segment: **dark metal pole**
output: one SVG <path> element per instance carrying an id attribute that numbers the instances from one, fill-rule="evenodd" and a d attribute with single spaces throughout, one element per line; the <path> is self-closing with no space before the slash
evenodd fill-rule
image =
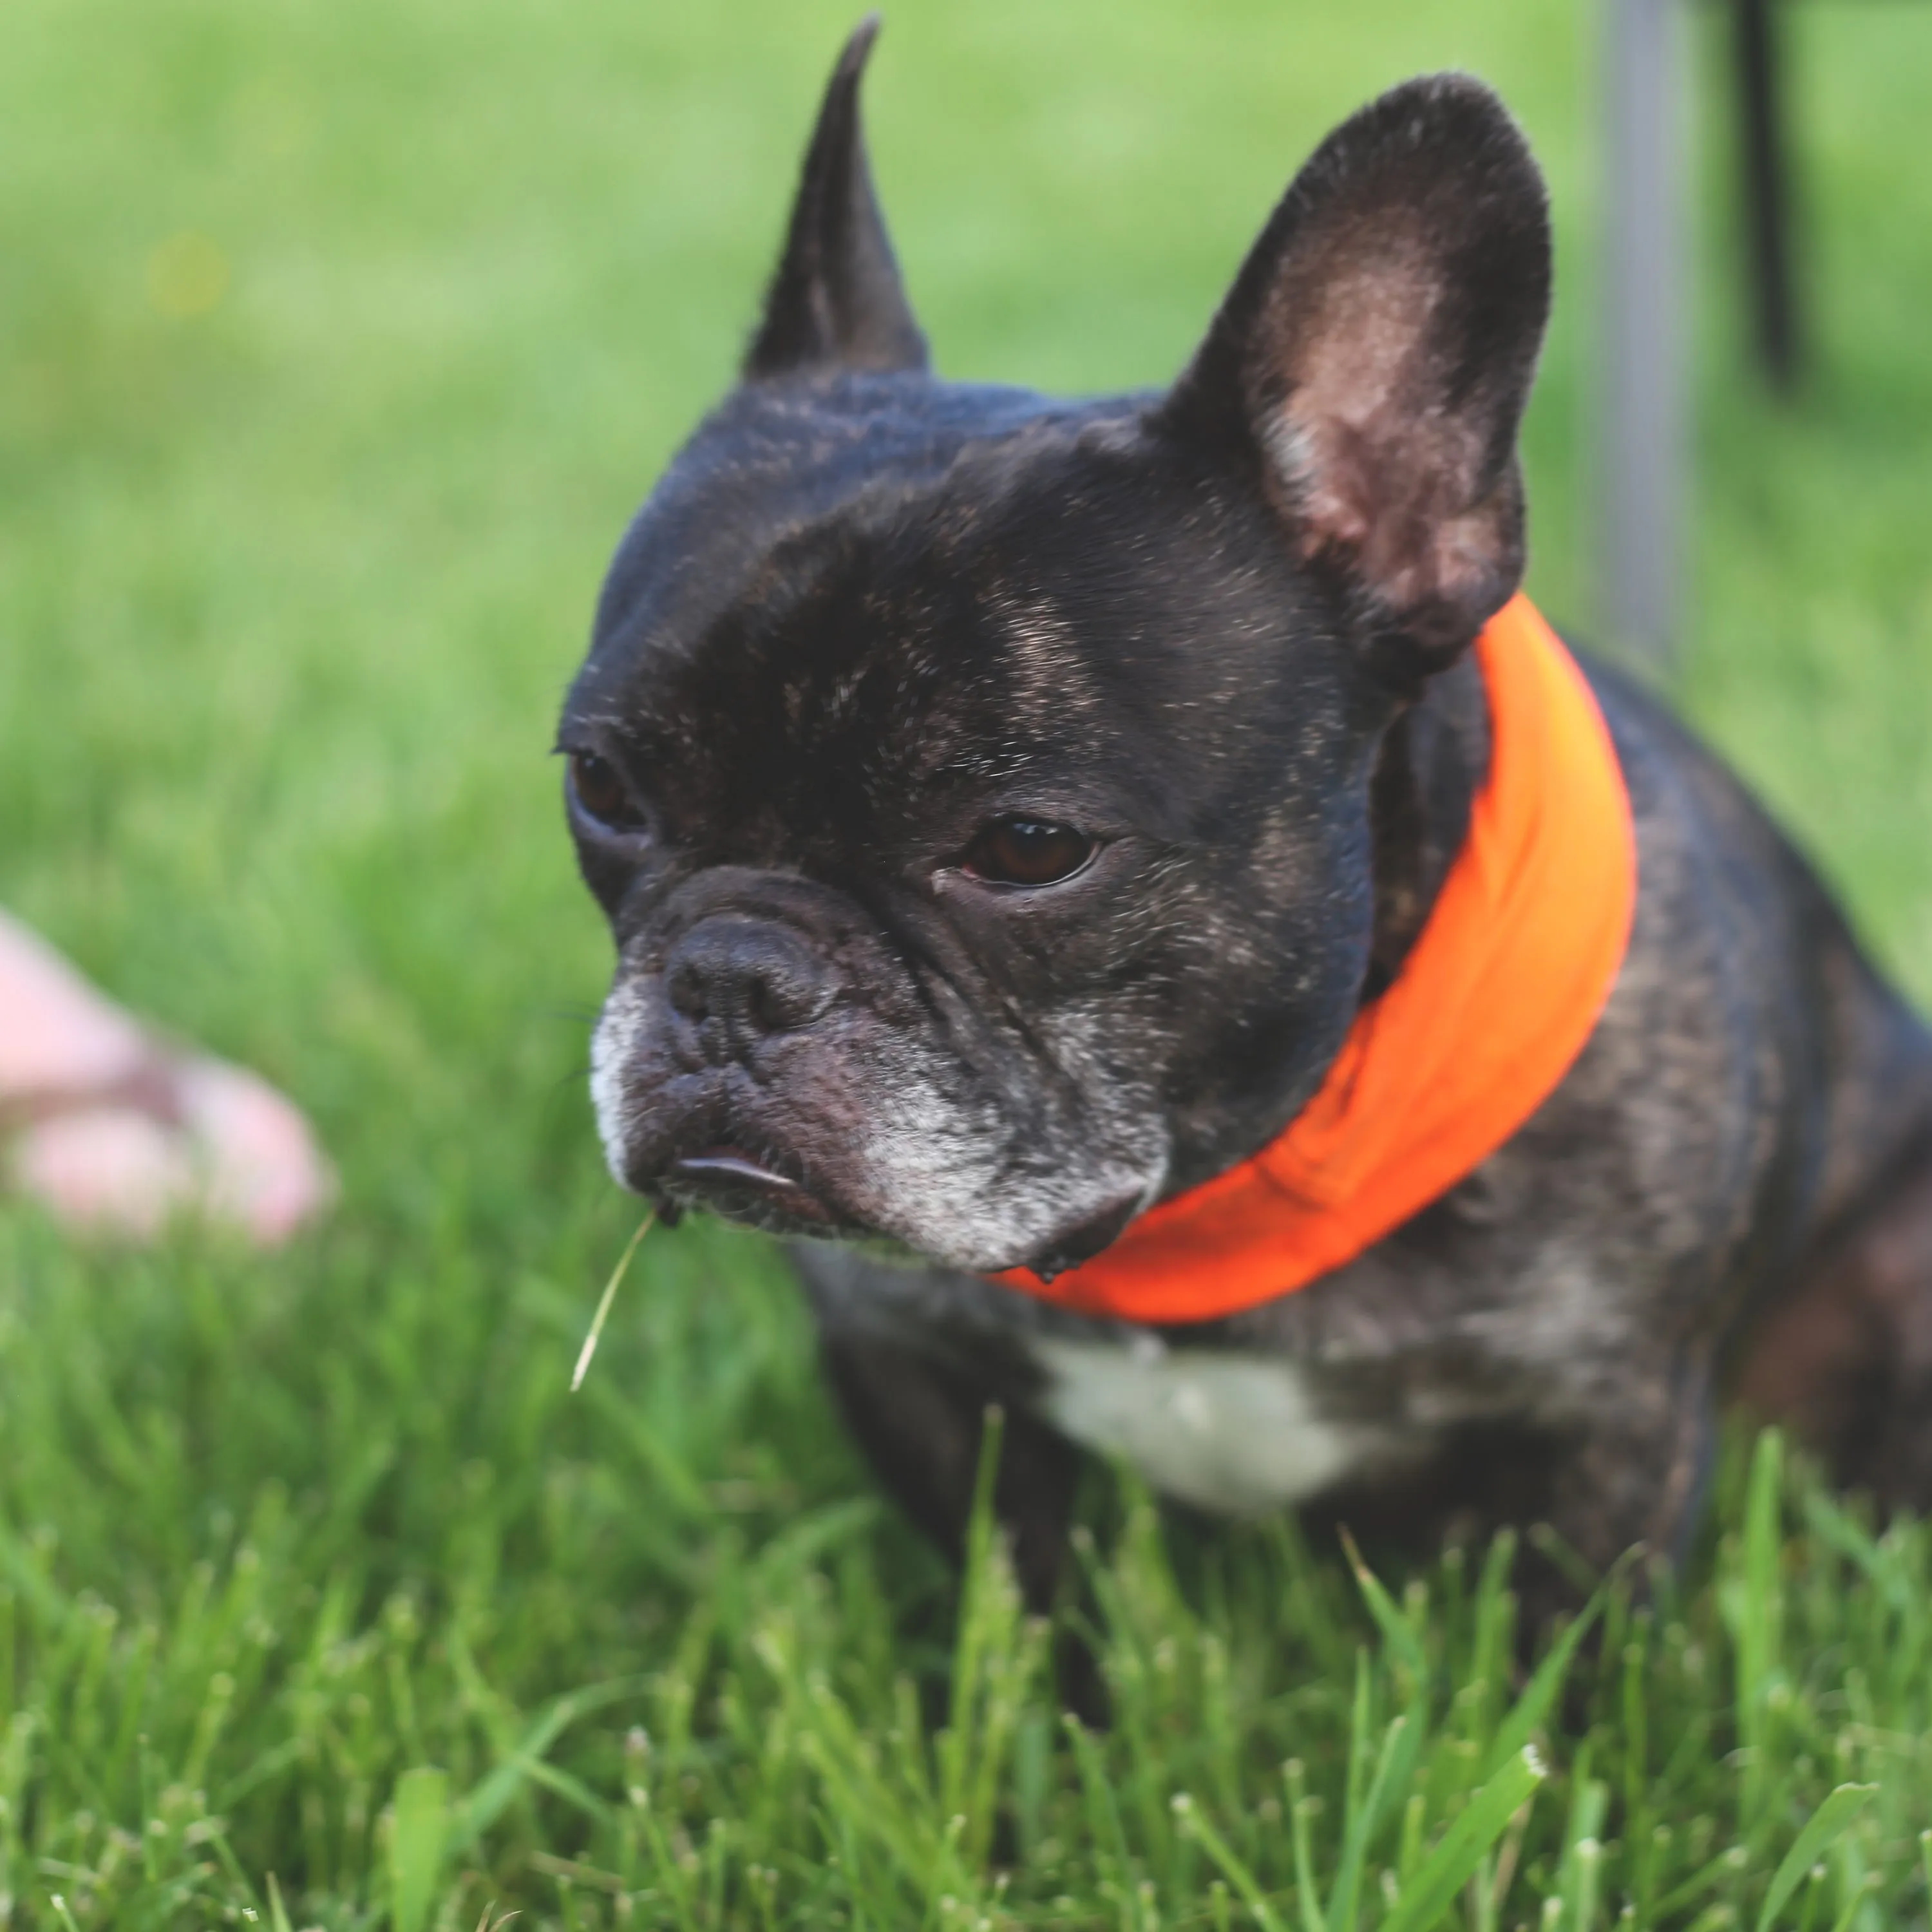
<path id="1" fill-rule="evenodd" d="M 1680 182 L 1677 0 L 1608 0 L 1606 23 L 1606 164 L 1604 279 L 1603 498 L 1600 596 L 1602 619 L 1612 643 L 1659 667 L 1666 665 L 1678 634 L 1682 445 L 1680 357 L 1682 280 L 1677 213 Z"/>
<path id="2" fill-rule="evenodd" d="M 1775 0 L 1732 0 L 1742 187 L 1747 230 L 1748 269 L 1756 350 L 1765 374 L 1774 388 L 1786 394 L 1795 388 L 1801 370 L 1803 346 L 1792 261 L 1792 209 L 1785 148 L 1789 124 L 1784 106 Z"/>

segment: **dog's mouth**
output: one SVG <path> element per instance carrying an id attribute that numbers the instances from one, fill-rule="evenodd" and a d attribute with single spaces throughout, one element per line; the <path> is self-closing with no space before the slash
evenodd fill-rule
<path id="1" fill-rule="evenodd" d="M 736 1147 L 715 1144 L 673 1160 L 664 1178 L 664 1188 L 682 1205 L 700 1206 L 724 1218 L 769 1228 L 776 1226 L 830 1227 L 843 1218 L 800 1180 Z"/>
<path id="2" fill-rule="evenodd" d="M 717 1142 L 673 1157 L 649 1191 L 676 1212 L 696 1208 L 733 1223 L 780 1235 L 812 1234 L 848 1238 L 878 1236 L 878 1232 L 766 1154 L 754 1155 L 738 1145 Z M 1048 1281 L 1096 1256 L 1113 1244 L 1144 1202 L 1138 1190 L 1054 1237 L 1032 1255 L 1013 1262 Z"/>

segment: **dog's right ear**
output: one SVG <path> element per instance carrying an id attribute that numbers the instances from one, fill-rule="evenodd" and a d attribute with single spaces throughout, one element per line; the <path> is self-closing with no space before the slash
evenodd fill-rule
<path id="1" fill-rule="evenodd" d="M 767 293 L 764 317 L 746 356 L 742 374 L 748 382 L 820 370 L 917 370 L 927 367 L 926 343 L 910 308 L 872 187 L 860 119 L 859 96 L 862 74 L 880 26 L 876 14 L 862 21 L 848 40 L 833 70 L 808 148 L 782 258 Z"/>
<path id="2" fill-rule="evenodd" d="M 1549 308 L 1551 244 L 1541 180 L 1522 136 L 1495 95 L 1468 77 L 1447 74 L 1408 83 L 1380 98 L 1331 134 L 1298 176 L 1256 244 L 1203 344 L 1160 412 L 1167 427 L 1221 465 L 1258 478 L 1293 548 L 1344 591 L 1359 629 L 1381 666 L 1405 682 L 1447 664 L 1516 588 L 1525 561 L 1522 500 L 1514 445 Z"/>

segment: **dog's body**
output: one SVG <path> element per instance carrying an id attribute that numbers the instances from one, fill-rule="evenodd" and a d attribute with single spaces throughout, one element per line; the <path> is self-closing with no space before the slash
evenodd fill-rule
<path id="1" fill-rule="evenodd" d="M 1015 1430 L 1005 1501 L 1043 1574 L 1050 1574 L 1073 1474 L 1062 1438 L 1126 1456 L 1156 1487 L 1193 1504 L 1234 1512 L 1306 1502 L 1432 1533 L 1451 1522 L 1547 1521 L 1596 1564 L 1641 1539 L 1669 1550 L 1690 1522 L 1719 1394 L 1743 1385 L 1762 1412 L 1794 1422 L 1852 1476 L 1903 1500 L 1932 1494 L 1932 1041 L 1873 974 L 1809 871 L 1732 780 L 1640 692 L 1603 675 L 1597 681 L 1635 806 L 1643 886 L 1628 962 L 1590 1047 L 1528 1126 L 1436 1205 L 1357 1261 L 1298 1292 L 1220 1322 L 1162 1329 L 1089 1321 L 967 1274 L 902 1270 L 829 1245 L 797 1250 L 847 1412 L 880 1468 L 920 1519 L 945 1535 L 970 1499 L 978 1414 L 988 1400 L 1046 1426 Z"/>
<path id="2" fill-rule="evenodd" d="M 1460 848 L 1489 766 L 1489 710 L 1468 644 L 1520 580 L 1523 538 L 1513 442 L 1547 306 L 1548 238 L 1534 168 L 1502 111 L 1472 82 L 1423 82 L 1384 98 L 1330 139 L 1270 222 L 1190 371 L 1168 395 L 1074 404 L 932 380 L 879 221 L 856 128 L 862 31 L 835 74 L 746 382 L 698 431 L 625 539 L 562 730 L 580 856 L 620 946 L 592 1083 L 614 1170 L 634 1187 L 788 1232 L 874 1238 L 797 1249 L 835 1387 L 880 1474 L 935 1534 L 957 1538 L 988 1402 L 1010 1414 L 998 1500 L 1036 1596 L 1052 1587 L 1078 1443 L 1126 1456 L 1166 1492 L 1215 1510 L 1317 1503 L 1418 1525 L 1546 1519 L 1590 1562 L 1676 1542 L 1693 1514 L 1717 1397 L 1737 1385 L 1885 1492 L 1932 1498 L 1932 1038 L 1869 968 L 1814 877 L 1732 779 L 1636 686 L 1592 668 L 1635 818 L 1640 889 L 1627 958 L 1588 1046 L 1522 1130 L 1437 1202 L 1357 1259 L 1304 1288 L 1216 1321 L 1161 1328 L 1086 1318 L 984 1278 L 998 1269 L 1077 1266 L 1135 1218 L 1252 1154 L 1306 1104 L 1358 1010 L 1396 979 Z"/>

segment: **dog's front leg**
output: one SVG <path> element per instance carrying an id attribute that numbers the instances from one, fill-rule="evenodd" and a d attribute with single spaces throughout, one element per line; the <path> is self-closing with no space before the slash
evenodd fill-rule
<path id="1" fill-rule="evenodd" d="M 1558 1438 L 1550 1473 L 1545 1520 L 1564 1548 L 1592 1576 L 1600 1576 L 1634 1546 L 1674 1564 L 1686 1556 L 1709 1475 L 1716 1442 L 1716 1417 L 1708 1364 L 1682 1356 L 1622 1378 L 1593 1404 L 1581 1425 Z M 1576 1586 L 1556 1564 L 1533 1555 L 1521 1588 L 1526 1629 L 1576 1598 Z"/>
<path id="2" fill-rule="evenodd" d="M 1000 1392 L 912 1347 L 874 1334 L 828 1330 L 821 1338 L 823 1364 L 850 1430 L 884 1485 L 916 1523 L 956 1562 L 962 1560 L 988 1408 L 999 1404 Z M 1016 1580 L 1029 1610 L 1044 1615 L 1053 1605 L 1064 1567 L 1078 1469 L 1078 1450 L 1022 1411 L 1008 1406 L 1004 1411 L 1000 1460 L 992 1501 L 995 1516 L 1010 1537 Z"/>

